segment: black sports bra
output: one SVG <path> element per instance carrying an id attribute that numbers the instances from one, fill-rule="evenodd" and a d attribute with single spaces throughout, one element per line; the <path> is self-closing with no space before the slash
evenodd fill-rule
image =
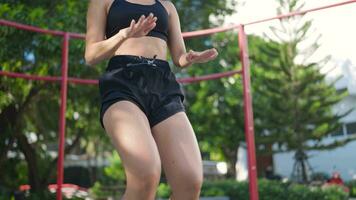
<path id="1" fill-rule="evenodd" d="M 145 15 L 146 17 L 152 12 L 157 18 L 156 25 L 154 29 L 150 31 L 147 35 L 149 36 L 161 38 L 167 42 L 168 36 L 168 20 L 169 16 L 164 6 L 157 0 L 155 0 L 155 3 L 151 5 L 147 5 L 132 3 L 125 0 L 114 0 L 109 9 L 107 17 L 106 26 L 106 38 L 110 38 L 121 30 L 121 29 L 129 27 L 132 19 L 133 19 L 137 22 L 141 15 Z"/>

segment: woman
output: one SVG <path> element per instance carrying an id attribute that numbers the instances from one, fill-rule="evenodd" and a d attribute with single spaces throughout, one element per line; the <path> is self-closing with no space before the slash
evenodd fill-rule
<path id="1" fill-rule="evenodd" d="M 185 112 L 183 104 L 184 97 L 180 87 L 166 60 L 168 47 L 175 66 L 183 68 L 195 63 L 202 63 L 212 60 L 217 57 L 217 52 L 214 48 L 201 52 L 187 51 L 182 37 L 179 18 L 176 9 L 170 1 L 156 0 L 91 0 L 88 8 L 85 58 L 88 65 L 93 65 L 105 59 L 110 59 L 106 71 L 99 79 L 99 86 L 102 102 L 100 117 L 101 124 L 111 139 L 122 160 L 127 180 L 126 190 L 123 199 L 128 200 L 150 200 L 154 199 L 161 173 L 161 164 L 172 190 L 171 200 L 198 200 L 203 177 L 201 156 L 194 132 Z"/>

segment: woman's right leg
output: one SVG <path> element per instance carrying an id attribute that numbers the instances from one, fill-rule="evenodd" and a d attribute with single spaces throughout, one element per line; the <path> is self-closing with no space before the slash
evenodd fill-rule
<path id="1" fill-rule="evenodd" d="M 151 133 L 150 127 L 146 116 L 139 108 L 137 105 L 129 101 L 122 100 L 122 101 L 117 102 L 108 108 L 103 117 L 103 121 L 106 131 L 119 154 L 125 169 L 127 184 L 123 200 L 153 200 L 155 197 L 156 190 L 159 183 L 161 172 L 161 162 L 156 144 Z"/>

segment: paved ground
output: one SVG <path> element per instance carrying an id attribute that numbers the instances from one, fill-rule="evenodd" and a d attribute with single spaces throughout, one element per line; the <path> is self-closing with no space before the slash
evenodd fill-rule
<path id="1" fill-rule="evenodd" d="M 227 197 L 204 197 L 200 198 L 200 200 L 229 200 L 229 198 Z M 349 200 L 356 200 L 356 198 L 349 198 Z M 156 199 L 159 200 L 168 200 L 166 199 Z"/>
<path id="2" fill-rule="evenodd" d="M 200 200 L 231 200 L 227 197 L 201 197 Z M 159 200 L 168 200 L 166 199 L 156 199 Z"/>

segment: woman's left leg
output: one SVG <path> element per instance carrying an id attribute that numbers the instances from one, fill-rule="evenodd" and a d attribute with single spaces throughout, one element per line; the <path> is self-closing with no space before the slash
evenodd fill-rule
<path id="1" fill-rule="evenodd" d="M 172 193 L 171 200 L 198 200 L 203 179 L 202 161 L 200 152 L 196 137 L 193 129 L 185 112 L 179 112 L 152 127 L 152 133 L 158 147 L 163 169 L 167 178 L 168 182 L 172 189 Z"/>

